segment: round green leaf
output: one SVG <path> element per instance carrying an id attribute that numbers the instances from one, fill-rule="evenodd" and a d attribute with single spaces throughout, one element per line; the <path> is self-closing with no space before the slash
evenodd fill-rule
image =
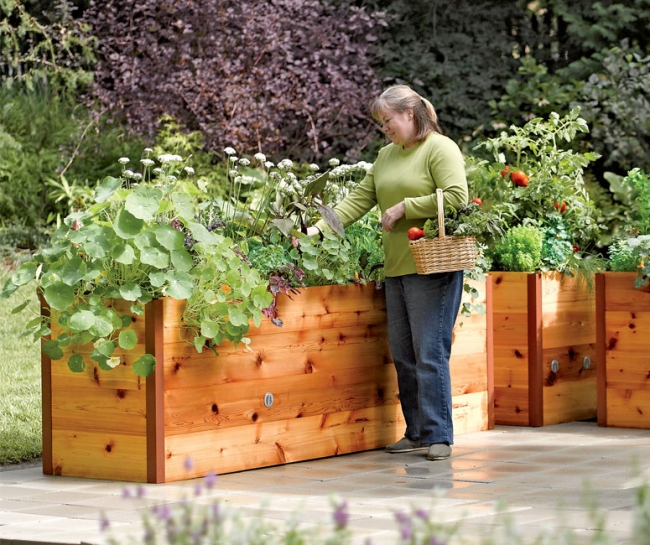
<path id="1" fill-rule="evenodd" d="M 185 220 L 189 220 L 195 216 L 195 208 L 194 203 L 190 195 L 183 193 L 172 193 L 172 201 L 174 204 L 179 216 Z"/>
<path id="2" fill-rule="evenodd" d="M 214 321 L 210 320 L 205 320 L 201 322 L 201 335 L 206 338 L 210 339 L 214 337 L 218 334 L 220 327 L 218 323 Z"/>
<path id="3" fill-rule="evenodd" d="M 163 269 L 169 266 L 170 261 L 170 257 L 168 253 L 160 249 L 153 247 L 148 247 L 141 250 L 141 258 L 142 263 L 155 267 L 159 269 Z"/>
<path id="4" fill-rule="evenodd" d="M 187 272 L 191 270 L 194 265 L 193 259 L 188 251 L 183 248 L 179 250 L 173 251 L 171 253 L 171 261 L 173 266 L 176 270 L 181 271 Z"/>
<path id="5" fill-rule="evenodd" d="M 150 375 L 153 371 L 156 364 L 156 360 L 154 356 L 149 354 L 144 354 L 133 363 L 133 371 L 136 375 L 144 377 Z"/>
<path id="6" fill-rule="evenodd" d="M 113 177 L 107 176 L 97 187 L 95 191 L 95 201 L 98 203 L 106 202 L 113 194 L 117 188 L 121 187 L 121 181 Z"/>
<path id="7" fill-rule="evenodd" d="M 175 250 L 181 250 L 184 246 L 185 236 L 183 233 L 169 225 L 158 225 L 153 229 L 157 240 L 160 245 L 170 251 Z"/>
<path id="8" fill-rule="evenodd" d="M 17 286 L 25 285 L 36 277 L 37 263 L 33 262 L 29 262 L 21 265 L 14 273 L 11 278 L 11 281 Z"/>
<path id="9" fill-rule="evenodd" d="M 166 283 L 167 279 L 167 273 L 160 271 L 153 271 L 149 274 L 149 278 L 152 286 L 157 288 L 162 287 Z"/>
<path id="10" fill-rule="evenodd" d="M 158 210 L 162 196 L 162 192 L 158 189 L 140 185 L 135 188 L 127 197 L 125 201 L 125 208 L 135 217 L 145 221 L 149 221 L 154 219 L 155 215 Z"/>
<path id="11" fill-rule="evenodd" d="M 44 296 L 48 304 L 53 308 L 57 310 L 64 310 L 72 305 L 74 301 L 74 288 L 62 282 L 55 282 L 44 289 Z"/>
<path id="12" fill-rule="evenodd" d="M 129 239 L 133 238 L 141 232 L 145 224 L 143 220 L 137 218 L 127 210 L 122 209 L 118 212 L 113 224 L 113 229 L 118 236 L 123 239 Z"/>
<path id="13" fill-rule="evenodd" d="M 70 317 L 68 324 L 70 330 L 74 332 L 87 331 L 94 325 L 96 318 L 94 314 L 90 311 L 84 310 L 76 312 Z"/>
<path id="14" fill-rule="evenodd" d="M 120 331 L 118 341 L 120 348 L 127 350 L 131 350 L 137 345 L 138 341 L 137 334 L 132 329 L 127 329 Z"/>
<path id="15" fill-rule="evenodd" d="M 129 301 L 136 301 L 142 295 L 142 291 L 139 285 L 133 283 L 129 283 L 120 287 L 119 290 L 122 299 Z"/>
<path id="16" fill-rule="evenodd" d="M 193 292 L 194 286 L 191 276 L 187 273 L 180 272 L 175 274 L 170 271 L 168 274 L 169 285 L 164 290 L 166 295 L 175 299 L 180 300 L 189 299 Z"/>
<path id="17" fill-rule="evenodd" d="M 83 357 L 79 354 L 74 354 L 69 358 L 68 362 L 68 366 L 71 371 L 76 373 L 83 372 L 85 368 Z"/>
<path id="18" fill-rule="evenodd" d="M 125 244 L 119 244 L 112 249 L 111 255 L 115 261 L 122 264 L 129 265 L 133 264 L 135 260 L 135 252 L 132 246 L 128 244 L 124 243 Z"/>
<path id="19" fill-rule="evenodd" d="M 96 316 L 95 321 L 93 325 L 90 329 L 90 332 L 94 335 L 98 337 L 106 337 L 113 332 L 113 326 L 112 322 L 110 318 L 105 316 Z"/>
<path id="20" fill-rule="evenodd" d="M 43 351 L 50 359 L 55 360 L 60 360 L 63 356 L 63 352 L 59 345 L 58 341 L 52 340 L 46 340 L 43 345 Z"/>
<path id="21" fill-rule="evenodd" d="M 105 340 L 98 343 L 97 350 L 99 353 L 107 357 L 111 357 L 114 351 L 115 347 L 114 342 Z"/>
<path id="22" fill-rule="evenodd" d="M 70 286 L 74 286 L 83 279 L 86 273 L 85 263 L 78 257 L 74 257 L 63 266 L 60 275 L 64 283 Z"/>
<path id="23" fill-rule="evenodd" d="M 230 322 L 233 326 L 244 326 L 248 325 L 249 321 L 249 317 L 243 312 L 234 306 L 230 308 L 228 313 Z"/>

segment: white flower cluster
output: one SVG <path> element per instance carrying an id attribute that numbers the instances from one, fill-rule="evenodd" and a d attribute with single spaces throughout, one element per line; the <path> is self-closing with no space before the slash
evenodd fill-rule
<path id="1" fill-rule="evenodd" d="M 293 167 L 293 161 L 289 159 L 284 159 L 279 162 L 277 166 L 281 169 L 284 170 L 288 170 Z"/>
<path id="2" fill-rule="evenodd" d="M 173 154 L 163 154 L 158 157 L 158 161 L 163 164 L 178 161 L 176 162 L 180 162 L 183 160 L 181 156 Z"/>

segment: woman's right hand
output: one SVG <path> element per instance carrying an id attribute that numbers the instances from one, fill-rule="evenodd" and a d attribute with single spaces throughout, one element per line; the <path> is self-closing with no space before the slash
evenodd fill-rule
<path id="1" fill-rule="evenodd" d="M 315 226 L 311 226 L 307 228 L 307 236 L 311 236 L 309 237 L 315 236 L 320 234 L 320 230 L 316 227 Z M 292 236 L 292 246 L 296 249 L 299 245 L 299 240 L 296 236 Z"/>

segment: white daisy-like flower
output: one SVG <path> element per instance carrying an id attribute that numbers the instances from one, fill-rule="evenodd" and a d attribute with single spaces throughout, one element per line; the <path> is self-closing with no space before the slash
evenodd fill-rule
<path id="1" fill-rule="evenodd" d="M 193 167 L 187 166 L 185 168 L 184 166 L 184 171 L 189 175 L 194 175 L 195 173 L 195 169 L 194 171 Z"/>
<path id="2" fill-rule="evenodd" d="M 140 160 L 141 164 L 142 164 L 146 167 L 149 167 L 154 165 L 155 163 L 153 160 L 145 158 Z"/>
<path id="3" fill-rule="evenodd" d="M 127 157 L 122 157 L 117 161 L 121 164 L 126 164 L 131 160 Z"/>
<path id="4" fill-rule="evenodd" d="M 275 166 L 273 162 L 269 161 L 266 161 L 264 164 L 264 166 L 268 169 L 273 168 Z"/>
<path id="5" fill-rule="evenodd" d="M 231 155 L 233 155 L 237 152 L 231 147 L 227 147 L 225 148 L 224 149 L 224 153 L 225 153 L 230 156 Z"/>
<path id="6" fill-rule="evenodd" d="M 339 165 L 340 163 L 339 159 L 335 158 L 331 158 L 329 161 L 329 165 L 333 167 L 335 167 Z"/>
<path id="7" fill-rule="evenodd" d="M 320 170 L 320 169 L 319 165 L 313 163 L 309 165 L 309 169 L 312 171 L 316 171 Z"/>
<path id="8" fill-rule="evenodd" d="M 182 157 L 178 155 L 172 154 L 164 154 L 158 157 L 159 162 L 163 163 L 167 163 L 177 161 L 182 161 Z"/>
<path id="9" fill-rule="evenodd" d="M 239 164 L 243 166 L 248 166 L 250 165 L 250 161 L 249 160 L 245 158 L 241 158 L 240 160 L 239 158 Z"/>
<path id="10" fill-rule="evenodd" d="M 262 153 L 256 153 L 254 156 L 255 159 L 261 163 L 264 163 L 266 160 L 266 156 Z"/>
<path id="11" fill-rule="evenodd" d="M 145 148 L 144 151 L 144 152 L 148 154 L 153 152 L 153 149 L 149 148 Z"/>

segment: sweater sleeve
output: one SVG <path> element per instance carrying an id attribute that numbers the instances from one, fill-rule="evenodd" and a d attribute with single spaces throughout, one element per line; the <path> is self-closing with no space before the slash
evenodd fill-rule
<path id="1" fill-rule="evenodd" d="M 431 154 L 428 161 L 428 167 L 435 184 L 435 188 L 443 189 L 445 205 L 450 205 L 457 209 L 461 207 L 468 202 L 468 189 L 465 171 L 464 159 L 459 147 L 451 139 L 443 138 L 438 142 L 435 150 Z M 432 218 L 437 216 L 438 210 L 435 189 L 432 194 L 423 196 L 404 199 L 406 219 Z"/>
<path id="2" fill-rule="evenodd" d="M 377 203 L 374 179 L 373 167 L 371 167 L 364 178 L 357 187 L 333 209 L 346 227 L 360 219 L 372 209 Z M 321 232 L 327 227 L 327 223 L 322 218 L 315 225 Z"/>

